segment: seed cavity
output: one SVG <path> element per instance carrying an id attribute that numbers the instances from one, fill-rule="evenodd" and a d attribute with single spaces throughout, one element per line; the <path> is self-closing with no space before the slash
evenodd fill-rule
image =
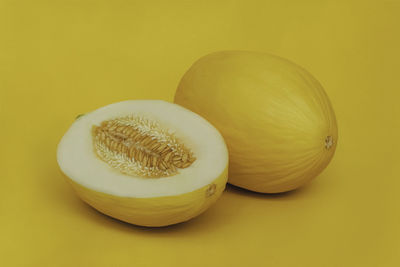
<path id="1" fill-rule="evenodd" d="M 333 142 L 333 137 L 331 136 L 327 136 L 325 139 L 325 147 L 328 151 L 333 145 L 334 141 Z"/>
<path id="2" fill-rule="evenodd" d="M 104 121 L 99 125 L 93 125 L 92 130 L 94 151 L 99 158 L 114 168 L 127 175 L 154 178 L 172 176 L 178 174 L 180 169 L 189 167 L 196 159 L 190 149 L 185 146 L 180 140 L 166 129 L 163 129 L 158 122 L 139 116 L 126 116 Z"/>

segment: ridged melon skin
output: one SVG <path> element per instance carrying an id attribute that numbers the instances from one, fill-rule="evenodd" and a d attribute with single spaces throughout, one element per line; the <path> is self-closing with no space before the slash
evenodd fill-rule
<path id="1" fill-rule="evenodd" d="M 334 155 L 338 138 L 338 131 L 335 115 L 329 99 L 321 85 L 311 74 L 301 67 L 285 59 L 268 54 L 244 51 L 223 51 L 206 55 L 193 64 L 183 77 L 178 87 L 175 97 L 175 102 L 201 115 L 214 125 L 222 134 L 228 146 L 230 160 L 229 167 L 229 183 L 253 191 L 265 193 L 275 193 L 293 190 L 314 178 L 328 165 Z M 330 135 L 334 143 L 328 150 L 325 146 L 325 139 Z"/>
<path id="2" fill-rule="evenodd" d="M 148 198 L 121 197 L 92 190 L 77 183 L 64 174 L 66 180 L 70 183 L 77 194 L 83 201 L 102 213 L 125 222 L 137 225 L 151 227 L 160 227 L 175 224 L 186 221 L 201 214 L 217 201 L 224 190 L 227 182 L 228 170 L 227 166 L 222 174 L 208 185 L 191 192 L 179 195 L 162 197 Z"/>

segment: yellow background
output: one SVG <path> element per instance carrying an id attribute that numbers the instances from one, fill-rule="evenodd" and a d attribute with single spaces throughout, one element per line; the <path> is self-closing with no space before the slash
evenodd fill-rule
<path id="1" fill-rule="evenodd" d="M 400 240 L 400 106 L 400 0 L 379 1 L 172 1 L 0 1 L 0 112 L 1 126 L 0 169 L 0 266 L 399 266 Z M 256 194 L 229 186 L 217 204 L 201 216 L 187 223 L 161 229 L 148 229 L 125 224 L 100 214 L 79 200 L 59 173 L 55 155 L 57 143 L 77 115 L 110 103 L 127 99 L 158 99 L 172 100 L 176 86 L 186 69 L 199 57 L 210 52 L 224 49 L 240 49 L 270 52 L 290 59 L 305 67 L 320 80 L 332 100 L 338 119 L 340 139 L 337 153 L 329 166 L 314 182 L 292 193 L 273 195 Z"/>

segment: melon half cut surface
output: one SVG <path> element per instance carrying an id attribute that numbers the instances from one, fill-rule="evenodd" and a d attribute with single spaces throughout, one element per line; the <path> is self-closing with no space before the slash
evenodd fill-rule
<path id="1" fill-rule="evenodd" d="M 178 105 L 159 100 L 131 100 L 112 104 L 98 109 L 77 118 L 62 138 L 58 146 L 57 158 L 60 168 L 80 198 L 98 210 L 108 215 L 126 222 L 147 226 L 163 226 L 185 221 L 200 214 L 216 201 L 223 191 L 227 182 L 228 154 L 227 148 L 221 134 L 208 122 L 200 116 Z"/>

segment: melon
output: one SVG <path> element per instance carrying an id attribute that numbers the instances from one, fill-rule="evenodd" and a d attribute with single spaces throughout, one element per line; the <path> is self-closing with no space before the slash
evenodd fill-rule
<path id="1" fill-rule="evenodd" d="M 176 92 L 174 102 L 194 111 L 208 120 L 221 132 L 228 146 L 230 162 L 229 167 L 229 183 L 253 191 L 265 193 L 278 193 L 296 189 L 316 177 L 328 164 L 334 155 L 338 139 L 338 131 L 335 115 L 329 99 L 321 84 L 306 70 L 293 62 L 270 54 L 247 51 L 221 51 L 204 56 L 194 63 L 184 75 L 180 82 Z"/>
<path id="2" fill-rule="evenodd" d="M 131 100 L 107 105 L 77 118 L 62 138 L 57 149 L 57 159 L 60 169 L 79 197 L 84 201 L 99 211 L 114 218 L 136 225 L 158 227 L 184 222 L 202 213 L 214 203 L 221 195 L 227 182 L 228 160 L 228 152 L 225 142 L 218 130 L 202 117 L 178 105 L 160 100 Z"/>

